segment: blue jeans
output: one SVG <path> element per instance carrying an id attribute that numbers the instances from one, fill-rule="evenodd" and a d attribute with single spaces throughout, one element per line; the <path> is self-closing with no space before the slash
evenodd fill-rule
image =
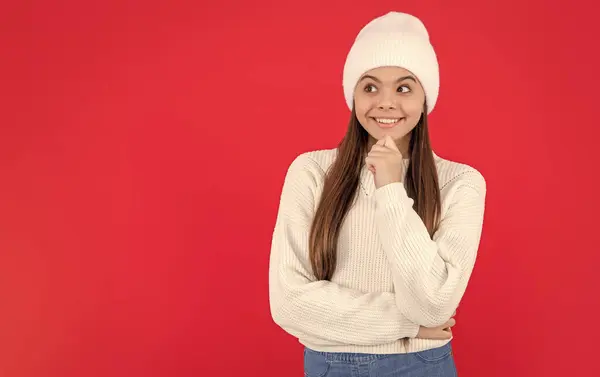
<path id="1" fill-rule="evenodd" d="M 449 343 L 441 347 L 414 353 L 382 355 L 374 354 L 340 353 L 318 352 L 305 347 L 304 354 L 304 377 L 456 377 L 457 373 L 452 353 L 451 343 Z"/>

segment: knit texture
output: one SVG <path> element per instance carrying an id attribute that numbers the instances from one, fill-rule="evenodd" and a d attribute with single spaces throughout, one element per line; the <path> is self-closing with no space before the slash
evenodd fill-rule
<path id="1" fill-rule="evenodd" d="M 432 112 L 437 102 L 440 84 L 439 67 L 435 51 L 430 41 L 428 32 L 421 20 L 412 15 L 399 12 L 390 12 L 372 20 L 361 29 L 349 51 L 345 61 L 342 80 L 344 95 L 348 108 L 352 110 L 354 99 L 354 92 L 357 82 L 364 73 L 375 68 L 387 66 L 395 66 L 404 68 L 417 77 L 423 87 L 427 103 L 428 114 Z"/>
<path id="2" fill-rule="evenodd" d="M 442 198 L 442 220 L 439 228 L 432 239 L 417 213 L 412 209 L 413 201 L 407 194 L 402 183 L 391 183 L 376 190 L 371 172 L 365 167 L 361 172 L 358 196 L 343 225 L 338 244 L 338 263 L 332 281 L 317 281 L 312 273 L 308 253 L 308 241 L 311 222 L 321 195 L 325 173 L 336 157 L 337 149 L 306 152 L 296 157 L 289 167 L 284 182 L 272 240 L 269 271 L 269 289 L 271 314 L 276 323 L 306 346 L 317 351 L 371 353 L 383 354 L 415 352 L 440 346 L 448 342 L 415 338 L 420 325 L 431 327 L 443 324 L 452 316 L 463 296 L 474 266 L 482 229 L 487 184 L 481 174 L 472 167 L 435 156 Z M 408 165 L 405 159 L 404 172 Z"/>

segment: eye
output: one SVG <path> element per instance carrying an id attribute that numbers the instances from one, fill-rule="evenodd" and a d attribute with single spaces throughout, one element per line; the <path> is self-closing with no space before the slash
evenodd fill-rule
<path id="1" fill-rule="evenodd" d="M 364 91 L 370 93 L 375 92 L 377 90 L 375 86 L 372 84 L 367 84 L 365 87 Z"/>
<path id="2" fill-rule="evenodd" d="M 407 93 L 411 91 L 410 87 L 406 85 L 403 85 L 399 87 L 398 90 L 399 91 L 402 93 Z"/>

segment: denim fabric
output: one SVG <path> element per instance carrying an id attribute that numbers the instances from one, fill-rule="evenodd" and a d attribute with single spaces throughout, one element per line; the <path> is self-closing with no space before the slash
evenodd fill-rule
<path id="1" fill-rule="evenodd" d="M 405 354 L 380 355 L 351 353 L 340 353 L 318 352 L 305 347 L 304 354 L 304 377 L 456 377 L 457 375 L 450 342 L 441 347 L 423 351 Z"/>

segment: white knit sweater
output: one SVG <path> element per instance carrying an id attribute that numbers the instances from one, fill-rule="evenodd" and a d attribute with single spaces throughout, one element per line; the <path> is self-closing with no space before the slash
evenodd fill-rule
<path id="1" fill-rule="evenodd" d="M 390 354 L 420 351 L 443 345 L 448 342 L 415 338 L 420 325 L 428 327 L 441 325 L 451 317 L 463 296 L 476 259 L 482 228 L 486 191 L 485 179 L 474 168 L 435 156 L 442 199 L 442 220 L 432 240 L 419 216 L 412 208 L 413 200 L 408 197 L 402 183 L 391 183 L 376 190 L 371 172 L 365 167 L 361 173 L 357 200 L 349 212 L 343 225 L 338 244 L 338 261 L 332 281 L 317 281 L 312 273 L 308 256 L 308 241 L 310 225 L 322 191 L 324 175 L 337 155 L 337 149 L 306 152 L 299 155 L 290 165 L 285 178 L 271 246 L 269 277 L 270 308 L 274 321 L 288 333 L 298 338 L 303 345 L 319 351 Z M 404 170 L 409 165 L 405 159 Z"/>

